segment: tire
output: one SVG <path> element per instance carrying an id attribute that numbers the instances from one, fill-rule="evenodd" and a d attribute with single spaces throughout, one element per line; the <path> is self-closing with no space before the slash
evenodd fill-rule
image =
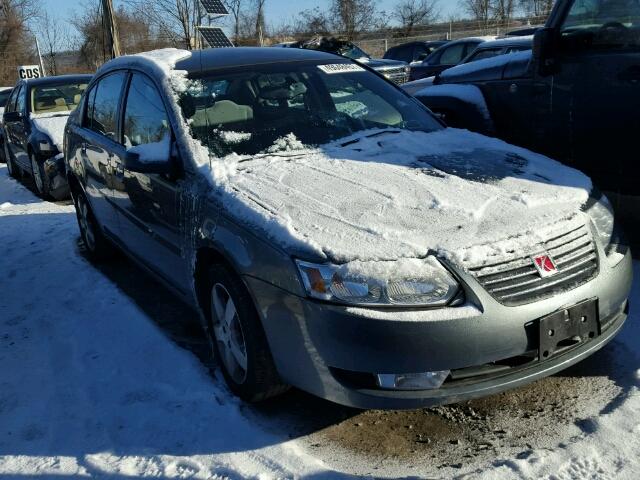
<path id="1" fill-rule="evenodd" d="M 73 198 L 81 237 L 85 247 L 86 253 L 90 260 L 97 263 L 103 261 L 112 257 L 114 248 L 110 242 L 104 236 L 83 193 L 74 193 Z"/>
<path id="2" fill-rule="evenodd" d="M 29 152 L 29 158 L 32 171 L 32 175 L 38 196 L 44 199 L 49 199 L 50 197 L 49 191 L 50 189 L 49 181 L 47 175 L 45 174 L 43 165 L 39 162 L 37 160 L 35 156 L 32 152 Z"/>
<path id="3" fill-rule="evenodd" d="M 8 149 L 8 146 L 5 140 L 4 149 L 7 167 L 8 172 L 9 176 L 16 179 L 20 178 L 22 173 L 19 167 L 16 166 Z"/>
<path id="4" fill-rule="evenodd" d="M 222 265 L 214 265 L 209 268 L 207 279 L 208 305 L 206 314 L 210 320 L 212 340 L 215 357 L 227 384 L 233 393 L 247 402 L 258 402 L 285 392 L 289 387 L 283 383 L 278 374 L 259 317 L 249 294 L 241 280 L 229 269 Z"/>

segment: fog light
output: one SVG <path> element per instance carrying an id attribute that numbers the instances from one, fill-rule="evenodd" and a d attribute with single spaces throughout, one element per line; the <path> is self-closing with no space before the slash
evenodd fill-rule
<path id="1" fill-rule="evenodd" d="M 440 388 L 451 372 L 447 370 L 445 371 L 439 371 L 419 373 L 399 374 L 377 374 L 377 380 L 378 386 L 384 389 L 407 390 L 419 390 L 436 389 Z"/>

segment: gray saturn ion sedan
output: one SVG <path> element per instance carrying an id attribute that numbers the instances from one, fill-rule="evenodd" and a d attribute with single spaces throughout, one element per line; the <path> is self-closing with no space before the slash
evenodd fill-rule
<path id="1" fill-rule="evenodd" d="M 615 224 L 610 204 L 584 175 L 547 158 L 491 138 L 446 127 L 423 106 L 373 70 L 347 59 L 321 52 L 296 49 L 229 48 L 190 52 L 168 49 L 115 59 L 99 69 L 65 128 L 65 149 L 68 177 L 83 241 L 92 260 L 105 259 L 115 246 L 161 280 L 198 311 L 229 389 L 247 401 L 259 401 L 293 386 L 338 403 L 364 408 L 414 408 L 463 400 L 499 392 L 560 371 L 599 350 L 618 333 L 627 317 L 632 270 L 631 256 Z"/>

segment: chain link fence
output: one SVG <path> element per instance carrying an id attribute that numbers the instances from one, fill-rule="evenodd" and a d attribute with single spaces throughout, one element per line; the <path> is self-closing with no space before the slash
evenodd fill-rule
<path id="1" fill-rule="evenodd" d="M 416 30 L 407 36 L 397 31 L 381 32 L 377 34 L 369 34 L 355 42 L 362 49 L 374 57 L 382 57 L 389 48 L 408 42 L 419 41 L 454 40 L 468 37 L 489 36 L 503 36 L 512 31 L 540 27 L 544 26 L 547 16 L 524 19 L 512 20 L 508 22 L 454 22 L 434 25 Z"/>

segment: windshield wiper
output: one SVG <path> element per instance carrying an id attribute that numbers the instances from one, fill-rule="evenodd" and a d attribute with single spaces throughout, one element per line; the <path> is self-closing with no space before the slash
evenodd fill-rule
<path id="1" fill-rule="evenodd" d="M 385 131 L 376 132 L 365 136 L 350 140 L 341 144 L 342 148 L 359 142 L 364 138 L 373 138 L 387 134 L 400 134 L 402 130 L 383 130 Z"/>

